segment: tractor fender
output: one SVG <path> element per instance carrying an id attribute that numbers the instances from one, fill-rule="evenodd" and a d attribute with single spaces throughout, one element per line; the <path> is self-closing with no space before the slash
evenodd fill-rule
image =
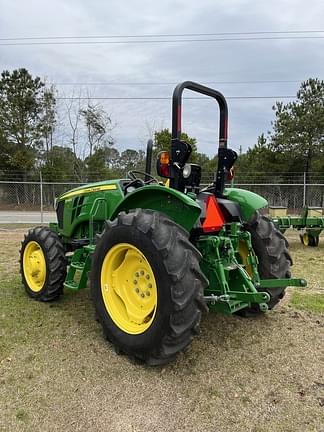
<path id="1" fill-rule="evenodd" d="M 114 219 L 120 212 L 138 208 L 155 210 L 165 214 L 188 231 L 190 231 L 197 220 L 201 212 L 201 209 L 198 203 L 189 196 L 174 189 L 168 188 L 163 185 L 148 185 L 137 189 L 127 195 L 118 205 L 115 209 L 110 219 Z"/>
<path id="2" fill-rule="evenodd" d="M 239 204 L 242 217 L 244 222 L 249 222 L 256 210 L 266 207 L 268 204 L 267 200 L 259 195 L 250 191 L 238 188 L 225 188 L 224 191 L 223 196 L 227 199 L 231 201 L 235 202 Z"/>

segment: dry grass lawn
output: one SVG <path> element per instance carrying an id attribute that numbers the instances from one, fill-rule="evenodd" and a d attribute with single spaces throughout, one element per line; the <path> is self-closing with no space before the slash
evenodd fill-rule
<path id="1" fill-rule="evenodd" d="M 121 431 L 125 432 L 156 431 L 240 431 L 303 432 L 324 431 L 324 326 L 323 304 L 324 284 L 324 237 L 320 238 L 320 248 L 307 248 L 301 245 L 296 233 L 288 233 L 294 262 L 294 276 L 307 278 L 309 286 L 293 296 L 291 288 L 281 305 L 261 318 L 249 319 L 208 314 L 203 317 L 200 337 L 195 339 L 188 352 L 180 356 L 176 362 L 164 368 L 147 368 L 131 363 L 127 358 L 117 355 L 112 347 L 103 338 L 100 326 L 94 319 L 94 313 L 88 289 L 78 293 L 67 293 L 56 303 L 46 304 L 33 301 L 26 296 L 21 285 L 18 272 L 18 252 L 23 230 L 0 230 L 1 251 L 0 264 L 0 432 L 23 431 Z"/>

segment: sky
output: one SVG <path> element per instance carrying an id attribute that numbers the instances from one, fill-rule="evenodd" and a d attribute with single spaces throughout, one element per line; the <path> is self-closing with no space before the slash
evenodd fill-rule
<path id="1" fill-rule="evenodd" d="M 311 77 L 323 79 L 324 63 L 324 38 L 310 38 L 311 36 L 324 37 L 324 4 L 322 0 L 313 0 L 306 4 L 304 0 L 225 0 L 190 0 L 182 1 L 112 0 L 106 1 L 64 0 L 48 1 L 44 0 L 14 1 L 0 0 L 0 69 L 11 70 L 22 67 L 56 85 L 60 97 L 79 93 L 80 85 L 65 85 L 71 83 L 86 83 L 81 91 L 94 97 L 171 97 L 175 83 L 190 80 L 205 84 L 222 92 L 228 98 L 229 118 L 229 147 L 238 150 L 241 146 L 244 151 L 255 144 L 259 135 L 269 131 L 274 117 L 272 106 L 281 96 L 295 95 L 302 81 Z M 112 133 L 118 149 L 133 148 L 142 150 L 153 129 L 171 128 L 171 100 L 97 100 L 110 115 L 115 125 Z M 130 39 L 99 39 L 103 36 L 141 36 L 145 35 L 250 32 L 322 31 L 323 33 L 293 34 L 309 38 L 283 39 L 148 43 L 21 45 L 1 45 L 18 41 L 4 41 L 4 38 L 98 36 L 98 39 L 76 39 L 80 42 L 95 40 L 113 41 L 182 39 L 177 36 L 166 38 L 139 37 Z M 187 100 L 183 102 L 183 130 L 198 139 L 198 150 L 211 156 L 217 152 L 218 127 L 218 105 L 211 99 Z M 230 99 L 234 96 L 279 96 L 275 99 Z M 187 39 L 232 38 L 227 35 L 203 37 L 192 36 Z M 90 85 L 90 83 L 108 83 L 114 85 Z M 55 42 L 66 42 L 72 39 L 56 39 Z M 61 136 L 61 144 L 66 144 L 66 136 Z M 289 36 L 272 33 L 271 37 Z M 34 39 L 25 42 L 45 42 Z M 185 91 L 184 96 L 196 96 Z"/>

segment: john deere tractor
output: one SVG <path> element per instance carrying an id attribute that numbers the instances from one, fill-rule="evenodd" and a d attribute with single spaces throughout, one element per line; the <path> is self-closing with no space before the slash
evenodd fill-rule
<path id="1" fill-rule="evenodd" d="M 286 286 L 306 286 L 304 279 L 291 279 L 290 268 L 292 262 L 285 238 L 259 210 L 267 206 L 267 200 L 253 193 L 239 188 L 225 188 L 225 183 L 232 175 L 237 153 L 227 148 L 227 126 L 228 112 L 225 97 L 217 91 L 193 82 L 188 81 L 177 85 L 173 94 L 172 133 L 171 147 L 157 156 L 157 179 L 151 173 L 152 141 L 148 144 L 146 172 L 130 171 L 126 178 L 100 182 L 79 187 L 61 195 L 56 201 L 57 223 L 30 229 L 22 243 L 20 264 L 23 283 L 29 296 L 36 300 L 49 301 L 58 299 L 65 289 L 77 291 L 86 287 L 89 282 L 96 315 L 108 340 L 122 353 L 153 366 L 170 362 L 189 345 L 199 330 L 201 311 L 209 309 L 216 312 L 246 316 L 257 316 L 273 308 L 283 298 Z M 189 144 L 181 140 L 181 105 L 184 88 L 213 98 L 218 102 L 220 115 L 219 132 L 218 165 L 213 184 L 200 188 L 201 167 L 188 162 L 192 150 Z M 163 183 L 160 177 L 168 179 Z"/>

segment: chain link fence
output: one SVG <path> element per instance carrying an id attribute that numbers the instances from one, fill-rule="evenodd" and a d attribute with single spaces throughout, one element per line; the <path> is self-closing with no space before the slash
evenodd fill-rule
<path id="1" fill-rule="evenodd" d="M 82 183 L 69 182 L 65 183 L 57 182 L 32 182 L 0 181 L 0 211 L 5 211 L 15 210 L 26 211 L 30 210 L 39 211 L 53 211 L 55 198 L 59 196 L 63 193 L 71 189 L 82 185 Z M 288 212 L 293 213 L 297 212 L 306 205 L 313 207 L 320 207 L 324 208 L 324 183 L 313 183 L 309 184 L 303 183 L 238 183 L 234 186 L 249 190 L 258 194 L 266 198 L 270 206 L 282 206 L 288 208 Z"/>
<path id="2" fill-rule="evenodd" d="M 82 183 L 65 183 L 33 182 L 8 182 L 0 181 L 0 210 L 35 210 L 39 211 L 41 208 L 46 211 L 52 211 L 54 207 L 55 198 L 67 191 L 82 185 Z"/>
<path id="3" fill-rule="evenodd" d="M 306 206 L 313 207 L 320 207 L 324 208 L 324 184 L 280 184 L 276 183 L 262 184 L 250 184 L 242 183 L 240 184 L 236 184 L 235 187 L 246 189 L 264 197 L 268 201 L 269 206 L 280 207 L 287 207 L 289 214 L 296 213 L 302 208 Z"/>

